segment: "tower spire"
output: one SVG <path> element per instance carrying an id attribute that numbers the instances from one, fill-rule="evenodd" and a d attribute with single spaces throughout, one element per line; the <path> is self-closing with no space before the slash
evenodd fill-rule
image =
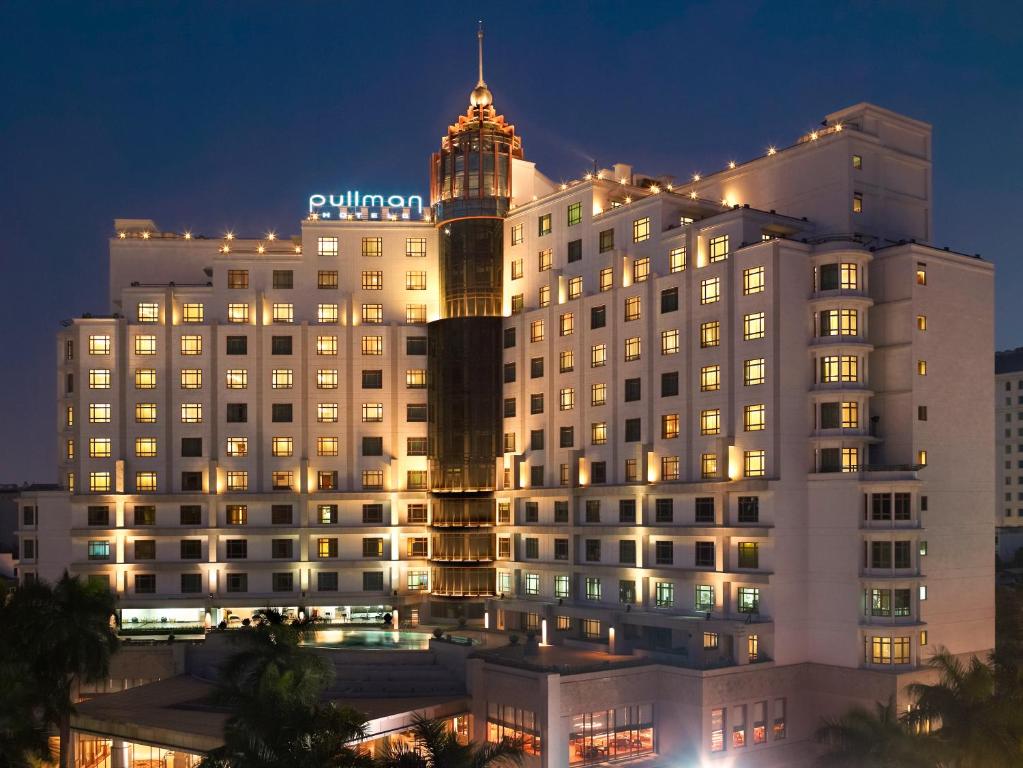
<path id="1" fill-rule="evenodd" d="M 472 107 L 485 107 L 490 106 L 493 102 L 493 97 L 485 82 L 483 75 L 483 22 L 479 19 L 477 35 L 478 45 L 478 82 L 476 86 L 470 94 L 470 102 Z"/>
<path id="2" fill-rule="evenodd" d="M 478 41 L 478 69 L 479 75 L 477 87 L 487 87 L 483 75 L 483 41 L 484 35 L 482 19 L 478 21 L 478 31 L 477 35 Z"/>

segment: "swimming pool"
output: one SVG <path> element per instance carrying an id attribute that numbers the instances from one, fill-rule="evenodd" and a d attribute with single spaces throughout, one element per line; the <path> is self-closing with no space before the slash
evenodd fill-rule
<path id="1" fill-rule="evenodd" d="M 368 650 L 428 650 L 430 634 L 423 632 L 397 631 L 378 629 L 325 629 L 314 631 L 313 639 L 307 644 L 323 648 Z"/>

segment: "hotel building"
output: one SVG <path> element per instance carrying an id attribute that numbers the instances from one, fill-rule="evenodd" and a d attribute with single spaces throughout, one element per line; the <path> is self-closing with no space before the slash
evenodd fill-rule
<path id="1" fill-rule="evenodd" d="M 822 715 L 898 695 L 937 646 L 961 655 L 993 648 L 992 418 L 993 267 L 977 258 L 933 246 L 931 126 L 865 103 L 828 115 L 820 128 L 754 159 L 685 180 L 645 175 L 624 164 L 554 183 L 525 158 L 521 136 L 495 109 L 480 68 L 480 82 L 430 162 L 430 200 L 347 193 L 314 195 L 297 236 L 209 237 L 163 230 L 151 220 L 117 220 L 110 244 L 110 303 L 107 313 L 69 319 L 57 335 L 56 432 L 63 490 L 22 495 L 19 578 L 56 578 L 64 569 L 108 584 L 120 598 L 121 621 L 233 621 L 268 603 L 335 621 L 374 621 L 388 613 L 399 626 L 459 620 L 500 633 L 542 631 L 565 663 L 504 663 L 498 654 L 467 660 L 466 703 L 477 739 L 503 728 L 536 736 L 535 765 L 555 766 L 688 753 L 741 765 L 797 764 Z M 574 675 L 571 656 L 598 650 L 622 664 Z"/>
<path id="2" fill-rule="evenodd" d="M 1023 544 L 1023 423 L 1023 373 L 1023 347 L 996 352 L 995 360 L 996 477 L 995 481 L 996 493 L 1001 493 L 1003 497 L 995 499 L 995 519 L 998 555 L 1005 562 L 1013 561 L 1017 551 Z"/>

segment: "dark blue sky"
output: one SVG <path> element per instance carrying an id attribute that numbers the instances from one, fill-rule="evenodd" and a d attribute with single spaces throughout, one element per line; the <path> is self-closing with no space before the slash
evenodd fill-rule
<path id="1" fill-rule="evenodd" d="M 0 6 L 0 252 L 5 282 L 0 311 L 8 373 L 0 378 L 0 482 L 55 479 L 54 333 L 63 317 L 107 308 L 107 241 L 115 217 L 151 217 L 165 229 L 295 234 L 309 193 L 326 189 L 368 188 L 427 194 L 428 159 L 449 121 L 464 109 L 474 80 L 475 19 L 482 15 L 487 25 L 487 78 L 497 105 L 523 135 L 526 155 L 555 180 L 578 177 L 595 157 L 601 165 L 629 161 L 641 171 L 682 176 L 760 154 L 769 143 L 786 144 L 834 110 L 865 99 L 934 124 L 936 243 L 990 258 L 998 266 L 998 346 L 1023 345 L 1023 318 L 1017 308 L 1023 270 L 1015 258 L 1023 193 L 1023 5 L 991 2 L 709 2 L 533 3 L 151 2 L 54 3 L 8 0 Z"/>

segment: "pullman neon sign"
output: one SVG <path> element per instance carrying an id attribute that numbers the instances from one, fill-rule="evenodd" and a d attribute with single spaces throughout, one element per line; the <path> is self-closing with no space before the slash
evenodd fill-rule
<path id="1" fill-rule="evenodd" d="M 309 197 L 308 204 L 308 212 L 324 218 L 330 218 L 334 212 L 329 209 L 336 209 L 336 214 L 340 219 L 347 209 L 356 208 L 393 209 L 408 209 L 417 216 L 421 216 L 423 211 L 423 198 L 419 195 L 404 196 L 400 195 L 364 194 L 359 191 L 349 190 L 339 194 L 314 194 Z"/>

